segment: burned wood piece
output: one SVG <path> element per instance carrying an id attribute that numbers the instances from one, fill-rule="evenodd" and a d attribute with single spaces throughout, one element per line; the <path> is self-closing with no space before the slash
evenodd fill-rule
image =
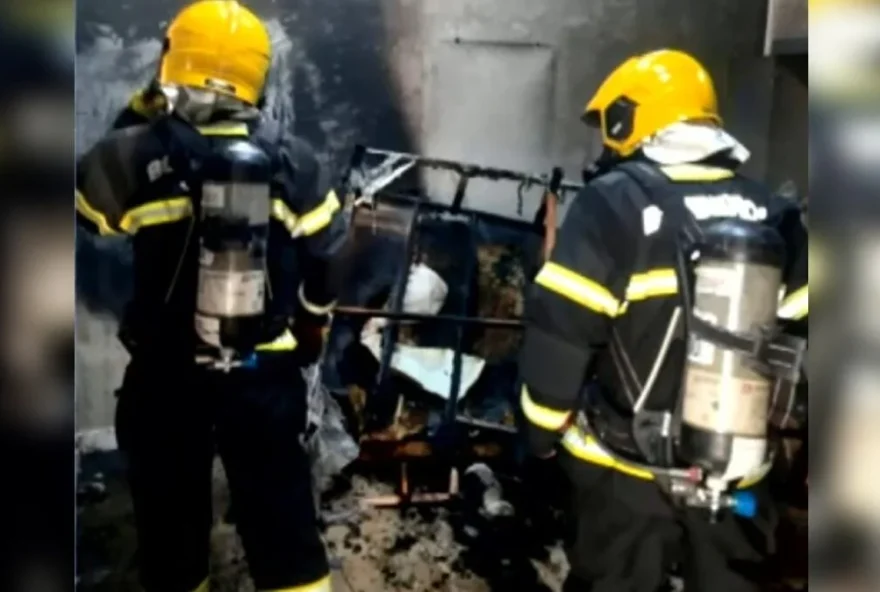
<path id="1" fill-rule="evenodd" d="M 558 204 L 559 198 L 554 194 L 548 192 L 544 198 L 544 202 L 546 209 L 543 222 L 544 230 L 544 240 L 542 253 L 544 262 L 548 260 L 555 245 L 558 221 Z"/>
<path id="2" fill-rule="evenodd" d="M 389 507 L 396 507 L 413 504 L 430 504 L 447 502 L 459 495 L 459 479 L 458 470 L 454 467 L 449 470 L 448 487 L 446 491 L 436 492 L 411 491 L 407 463 L 405 462 L 401 464 L 400 480 L 397 494 L 390 495 L 369 497 L 364 500 L 365 505 L 376 508 Z"/>
<path id="3" fill-rule="evenodd" d="M 542 200 L 542 204 L 538 212 L 536 221 L 543 227 L 544 235 L 542 254 L 542 260 L 547 261 L 555 245 L 558 222 L 559 188 L 562 181 L 563 173 L 561 167 L 555 167 L 552 172 L 549 184 Z"/>
<path id="4" fill-rule="evenodd" d="M 401 405 L 392 424 L 385 429 L 364 434 L 360 441 L 360 460 L 365 461 L 375 461 L 379 462 L 391 459 L 410 460 L 429 458 L 437 453 L 436 447 L 428 434 L 428 412 L 423 409 L 411 409 Z M 505 443 L 497 441 L 500 434 L 505 440 L 517 434 L 515 426 L 496 423 L 460 414 L 456 418 L 456 422 L 468 429 L 478 431 L 482 437 L 465 437 L 458 450 L 460 459 L 481 459 L 503 456 Z M 402 404 L 403 396 L 398 401 Z"/>

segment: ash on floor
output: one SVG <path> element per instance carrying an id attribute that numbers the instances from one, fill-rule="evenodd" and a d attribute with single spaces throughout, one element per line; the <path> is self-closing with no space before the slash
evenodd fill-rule
<path id="1" fill-rule="evenodd" d="M 331 559 L 334 592 L 407 592 L 412 591 L 487 592 L 492 589 L 487 581 L 471 571 L 465 559 L 474 549 L 466 549 L 456 542 L 453 529 L 456 517 L 442 506 L 432 506 L 404 509 L 360 509 L 365 498 L 390 494 L 392 489 L 387 485 L 356 476 L 349 491 L 333 501 L 326 516 L 332 524 L 326 528 L 325 538 Z M 113 455 L 106 455 L 110 462 L 86 463 L 78 497 L 78 591 L 83 592 L 136 592 L 135 549 L 135 531 L 130 498 Z M 224 520 L 228 507 L 228 493 L 222 469 L 218 463 L 215 471 L 214 494 L 215 524 L 212 534 L 212 579 L 214 592 L 254 592 L 242 549 L 234 527 Z M 806 513 L 791 510 L 778 535 L 780 548 L 788 549 L 782 570 L 783 580 L 773 590 L 790 592 L 805 589 L 805 564 L 797 559 L 806 557 Z M 532 563 L 545 590 L 559 592 L 568 565 L 559 547 L 551 549 L 548 560 Z M 516 589 L 533 589 L 524 582 L 518 582 Z M 495 589 L 512 589 L 496 585 Z"/>
<path id="2" fill-rule="evenodd" d="M 370 592 L 383 590 L 418 591 L 440 590 L 485 591 L 489 589 L 482 581 L 457 563 L 461 548 L 454 540 L 453 532 L 443 508 L 418 509 L 410 508 L 401 512 L 391 509 L 369 509 L 347 522 L 329 526 L 326 532 L 328 551 L 339 563 L 339 590 L 358 592 Z M 373 484 L 361 478 L 355 478 L 349 499 L 341 500 L 342 504 L 368 496 L 391 494 L 390 488 L 380 484 Z"/>
<path id="3" fill-rule="evenodd" d="M 390 486 L 354 476 L 350 491 L 330 504 L 329 515 L 334 523 L 326 528 L 325 538 L 331 559 L 334 592 L 398 592 L 411 591 L 488 592 L 490 588 L 486 581 L 467 569 L 461 557 L 463 548 L 456 542 L 448 511 L 439 506 L 399 510 L 391 509 L 360 509 L 363 498 L 391 494 Z M 133 592 L 137 590 L 134 557 L 135 540 L 130 501 L 125 487 L 117 475 L 108 475 L 102 478 L 105 485 L 102 499 L 83 503 L 80 512 L 80 573 L 78 589 L 82 592 Z M 228 494 L 222 470 L 218 462 L 215 474 L 214 501 L 216 519 L 212 535 L 212 579 L 214 592 L 253 592 L 243 552 L 234 527 L 224 520 L 228 506 Z M 552 552 L 548 562 L 535 565 L 548 589 L 558 592 L 566 569 L 563 553 L 557 549 Z"/>

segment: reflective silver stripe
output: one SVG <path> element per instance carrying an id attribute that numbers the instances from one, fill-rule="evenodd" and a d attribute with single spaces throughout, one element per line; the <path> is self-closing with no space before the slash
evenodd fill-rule
<path id="1" fill-rule="evenodd" d="M 331 313 L 337 302 L 333 301 L 325 305 L 320 305 L 312 303 L 306 299 L 304 291 L 304 283 L 301 283 L 298 290 L 298 297 L 299 301 L 305 310 L 316 316 L 323 316 Z"/>

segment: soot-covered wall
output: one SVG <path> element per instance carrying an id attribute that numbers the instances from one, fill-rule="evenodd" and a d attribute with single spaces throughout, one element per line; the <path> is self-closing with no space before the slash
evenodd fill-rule
<path id="1" fill-rule="evenodd" d="M 337 175 L 355 142 L 540 172 L 558 163 L 574 176 L 586 159 L 595 157 L 598 147 L 578 120 L 584 102 L 612 67 L 631 54 L 669 45 L 694 52 L 714 74 L 727 123 L 754 151 L 753 173 L 763 177 L 767 164 L 770 115 L 773 105 L 773 68 L 761 56 L 766 0 L 403 0 L 245 0 L 269 24 L 276 54 L 268 98 L 268 115 L 311 142 L 324 160 L 329 175 Z M 77 152 L 98 139 L 131 92 L 151 77 L 161 44 L 162 31 L 183 0 L 94 0 L 77 5 Z M 115 339 L 116 319 L 126 299 L 128 258 L 124 245 L 100 245 L 81 236 L 78 240 L 77 370 L 78 416 L 82 428 L 111 423 L 113 390 L 118 386 L 126 358 Z M 531 217 L 538 206 L 536 194 L 518 211 L 514 187 L 476 185 L 469 205 L 511 217 Z M 437 176 L 425 178 L 431 197 L 442 200 L 451 180 Z"/>

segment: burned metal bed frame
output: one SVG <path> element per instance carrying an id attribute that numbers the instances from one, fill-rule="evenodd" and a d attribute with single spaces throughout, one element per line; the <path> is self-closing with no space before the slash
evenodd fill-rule
<path id="1" fill-rule="evenodd" d="M 583 185 L 563 181 L 561 168 L 545 175 L 523 173 L 505 169 L 357 146 L 342 177 L 343 207 L 352 218 L 357 207 L 375 208 L 381 203 L 411 208 L 412 213 L 406 233 L 402 264 L 391 288 L 390 308 L 384 309 L 339 305 L 334 314 L 341 318 L 383 318 L 389 320 L 382 330 L 381 353 L 377 375 L 365 402 L 366 432 L 384 427 L 376 423 L 376 406 L 387 400 L 383 395 L 387 392 L 393 354 L 398 343 L 400 323 L 447 323 L 455 326 L 451 383 L 440 425 L 432 442 L 433 458 L 450 468 L 449 490 L 444 493 L 419 494 L 411 489 L 405 460 L 401 463 L 400 487 L 396 496 L 374 500 L 374 505 L 396 505 L 402 503 L 428 503 L 446 500 L 457 490 L 456 452 L 459 427 L 510 435 L 517 433 L 511 426 L 484 421 L 459 413 L 459 391 L 462 379 L 462 364 L 465 326 L 492 327 L 520 330 L 523 322 L 518 318 L 486 318 L 477 316 L 442 314 L 433 315 L 404 312 L 403 305 L 410 268 L 421 237 L 416 230 L 424 213 L 449 213 L 467 224 L 470 250 L 478 247 L 477 225 L 481 222 L 515 228 L 525 233 L 542 233 L 541 219 L 531 223 L 465 207 L 464 201 L 471 179 L 519 182 L 517 193 L 521 205 L 523 189 L 538 187 L 561 202 L 581 189 Z M 406 193 L 393 188 L 406 174 L 440 169 L 458 175 L 451 203 L 441 203 L 426 199 L 421 191 Z M 476 272 L 470 259 L 464 270 L 465 278 Z M 463 296 L 466 301 L 472 294 L 472 287 L 467 285 Z"/>

